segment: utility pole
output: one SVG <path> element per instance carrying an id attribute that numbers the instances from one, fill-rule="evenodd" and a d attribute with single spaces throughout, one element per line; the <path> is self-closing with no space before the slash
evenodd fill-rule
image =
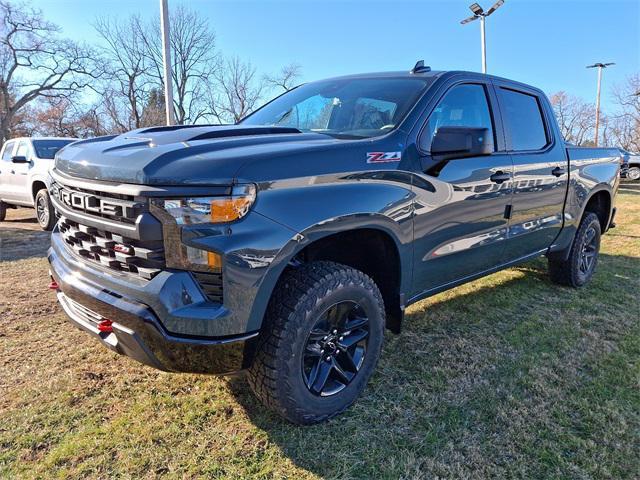
<path id="1" fill-rule="evenodd" d="M 463 20 L 460 23 L 464 25 L 480 18 L 481 32 L 481 45 L 482 67 L 482 73 L 487 73 L 486 60 L 486 38 L 485 23 L 486 17 L 490 16 L 497 9 L 504 4 L 504 0 L 498 0 L 486 13 L 478 3 L 474 3 L 469 7 L 474 15 Z"/>
<path id="2" fill-rule="evenodd" d="M 601 83 L 602 77 L 602 69 L 616 64 L 614 63 L 596 63 L 585 68 L 598 68 L 597 86 L 596 107 L 595 127 L 594 142 L 595 146 L 598 146 L 599 134 L 600 112 Z"/>
<path id="3" fill-rule="evenodd" d="M 163 49 L 164 83 L 166 122 L 167 125 L 175 125 L 175 120 L 173 105 L 172 72 L 169 33 L 169 19 L 168 0 L 160 0 L 161 33 L 162 39 Z"/>

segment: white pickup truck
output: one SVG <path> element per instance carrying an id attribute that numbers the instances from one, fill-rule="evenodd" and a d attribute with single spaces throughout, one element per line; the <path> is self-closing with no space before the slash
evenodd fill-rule
<path id="1" fill-rule="evenodd" d="M 4 143 L 0 155 L 0 222 L 5 219 L 7 208 L 26 207 L 35 207 L 38 221 L 43 230 L 51 230 L 55 224 L 56 220 L 45 182 L 48 175 L 49 169 L 53 167 L 55 154 L 63 147 L 77 140 L 73 138 L 51 137 L 25 137 L 8 140 Z"/>

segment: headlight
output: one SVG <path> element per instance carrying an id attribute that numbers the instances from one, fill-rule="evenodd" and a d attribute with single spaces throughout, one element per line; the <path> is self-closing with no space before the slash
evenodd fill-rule
<path id="1" fill-rule="evenodd" d="M 219 272 L 222 266 L 222 257 L 217 253 L 192 247 L 182 243 L 182 230 L 184 226 L 212 223 L 216 224 L 232 222 L 243 217 L 248 213 L 256 198 L 256 187 L 252 184 L 234 186 L 231 194 L 222 196 L 167 199 L 158 198 L 151 201 L 151 212 L 163 223 L 163 235 L 166 263 L 167 267 L 189 270 L 208 271 Z"/>
<path id="2" fill-rule="evenodd" d="M 166 199 L 157 201 L 156 205 L 163 209 L 174 218 L 178 225 L 188 225 L 206 223 L 226 223 L 235 221 L 246 215 L 254 202 L 256 197 L 256 189 L 253 184 L 234 187 L 230 196 L 198 197 L 179 199 Z"/>

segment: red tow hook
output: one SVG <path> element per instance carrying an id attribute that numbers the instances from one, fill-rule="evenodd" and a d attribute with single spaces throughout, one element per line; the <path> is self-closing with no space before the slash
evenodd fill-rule
<path id="1" fill-rule="evenodd" d="M 112 323 L 114 323 L 109 319 L 102 319 L 98 324 L 98 330 L 101 332 L 108 333 L 112 333 L 113 331 Z"/>
<path id="2" fill-rule="evenodd" d="M 56 281 L 55 281 L 52 277 L 51 282 L 48 287 L 49 289 L 54 290 L 58 290 L 59 288 L 59 286 Z"/>

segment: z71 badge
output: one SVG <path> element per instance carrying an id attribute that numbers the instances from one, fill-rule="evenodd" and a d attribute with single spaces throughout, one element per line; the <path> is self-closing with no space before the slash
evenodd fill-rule
<path id="1" fill-rule="evenodd" d="M 367 152 L 367 163 L 375 163 L 398 162 L 401 160 L 401 151 L 395 152 Z"/>

